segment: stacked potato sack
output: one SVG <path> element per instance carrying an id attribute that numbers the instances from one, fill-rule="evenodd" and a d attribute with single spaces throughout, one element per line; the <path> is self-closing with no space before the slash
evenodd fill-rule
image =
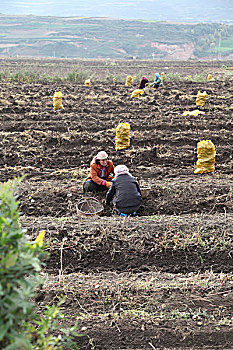
<path id="1" fill-rule="evenodd" d="M 131 87 L 133 79 L 134 78 L 130 75 L 129 74 L 126 78 L 125 86 L 127 87 Z"/>
<path id="2" fill-rule="evenodd" d="M 130 145 L 130 124 L 128 123 L 121 123 L 117 126 L 116 130 L 115 145 L 115 147 L 116 151 L 128 148 Z"/>
<path id="3" fill-rule="evenodd" d="M 53 98 L 53 104 L 54 110 L 56 110 L 63 109 L 62 100 L 62 92 L 60 91 L 56 92 L 55 91 Z"/>
<path id="4" fill-rule="evenodd" d="M 207 97 L 207 94 L 205 90 L 203 93 L 199 91 L 198 92 L 196 99 L 196 105 L 199 106 L 203 107 L 205 105 L 205 101 Z"/>
<path id="5" fill-rule="evenodd" d="M 91 85 L 90 79 L 86 79 L 88 80 L 85 80 L 84 85 L 90 87 Z"/>
<path id="6" fill-rule="evenodd" d="M 215 168 L 214 166 L 215 162 L 215 158 L 216 154 L 215 147 L 212 141 L 210 140 L 202 140 L 204 141 L 200 141 L 197 145 L 197 156 L 198 160 L 196 164 L 197 169 L 193 173 L 196 174 L 214 172 Z"/>

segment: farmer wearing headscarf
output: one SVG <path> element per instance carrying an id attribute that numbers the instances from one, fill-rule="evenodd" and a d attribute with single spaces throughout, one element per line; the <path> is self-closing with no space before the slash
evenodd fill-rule
<path id="1" fill-rule="evenodd" d="M 108 154 L 104 151 L 100 151 L 92 160 L 90 167 L 90 172 L 88 178 L 84 181 L 83 185 L 83 189 L 84 193 L 87 192 L 94 192 L 107 190 L 111 185 L 111 180 L 113 176 L 111 176 L 111 172 L 114 176 L 114 168 L 113 162 L 108 159 Z"/>
<path id="2" fill-rule="evenodd" d="M 147 83 L 148 85 L 148 80 L 144 75 L 142 78 L 139 86 L 138 89 L 144 89 L 146 85 Z"/>
<path id="3" fill-rule="evenodd" d="M 106 205 L 110 204 L 110 203 L 113 198 L 113 203 L 116 207 L 121 216 L 127 216 L 127 214 L 131 214 L 135 215 L 140 206 L 142 201 L 142 197 L 139 185 L 137 181 L 130 173 L 128 168 L 124 165 L 117 165 L 114 170 L 115 176 L 112 181 L 111 186 L 106 195 Z"/>
<path id="4" fill-rule="evenodd" d="M 161 77 L 159 73 L 157 73 L 156 72 L 155 77 L 152 87 L 157 88 L 161 86 L 163 86 L 163 82 Z"/>

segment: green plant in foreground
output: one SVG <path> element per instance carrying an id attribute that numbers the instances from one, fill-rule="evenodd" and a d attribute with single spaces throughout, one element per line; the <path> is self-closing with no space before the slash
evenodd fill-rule
<path id="1" fill-rule="evenodd" d="M 35 247 L 29 242 L 29 238 L 25 235 L 25 231 L 20 227 L 18 222 L 19 218 L 18 204 L 14 197 L 17 180 L 5 183 L 0 186 L 0 348 L 2 349 L 11 344 L 23 343 L 25 347 L 29 345 L 23 334 L 26 326 L 25 323 L 29 318 L 33 311 L 33 305 L 30 300 L 35 294 L 36 289 L 42 281 L 39 275 L 41 268 L 40 259 L 43 255 L 41 247 L 36 245 Z"/>
<path id="2" fill-rule="evenodd" d="M 74 336 L 83 336 L 75 332 L 77 328 L 77 322 L 73 327 L 69 328 L 61 328 L 59 324 L 59 320 L 63 320 L 64 316 L 61 312 L 59 306 L 62 305 L 64 300 L 60 300 L 59 305 L 46 306 L 47 309 L 44 313 L 39 319 L 34 321 L 34 325 L 30 325 L 28 328 L 30 340 L 33 345 L 32 349 L 44 350 L 48 350 L 63 349 L 63 345 L 65 344 L 67 349 L 78 349 L 78 347 L 74 341 Z"/>
<path id="3" fill-rule="evenodd" d="M 30 242 L 25 230 L 20 227 L 19 222 L 19 216 L 18 203 L 15 199 L 17 179 L 0 185 L 0 350 L 50 350 L 61 349 L 64 343 L 68 349 L 77 349 L 77 345 L 73 341 L 74 337 L 79 335 L 75 332 L 77 325 L 71 328 L 61 329 L 57 324 L 57 319 L 65 318 L 60 313 L 60 307 L 54 305 L 47 307 L 47 311 L 40 317 L 34 314 L 34 310 L 35 306 L 32 300 L 36 293 L 36 290 L 43 281 L 40 276 L 41 266 L 41 259 L 45 257 L 43 250 L 43 240 L 45 232 L 42 230 L 34 242 Z M 53 335 L 56 334 L 59 329 L 59 335 Z"/>

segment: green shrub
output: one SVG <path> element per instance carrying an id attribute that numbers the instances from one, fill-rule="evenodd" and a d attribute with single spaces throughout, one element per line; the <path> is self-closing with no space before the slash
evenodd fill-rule
<path id="1" fill-rule="evenodd" d="M 41 317 L 28 326 L 28 335 L 30 339 L 32 346 L 30 349 L 41 350 L 49 350 L 47 349 L 56 350 L 62 350 L 64 345 L 66 346 L 66 349 L 79 349 L 75 342 L 75 337 L 79 337 L 83 335 L 76 333 L 77 326 L 77 322 L 73 327 L 69 328 L 62 328 L 58 321 L 64 319 L 64 316 L 61 312 L 59 306 L 63 304 L 64 299 L 61 299 L 58 305 L 46 306 L 47 309 Z"/>
<path id="2" fill-rule="evenodd" d="M 65 80 L 71 82 L 79 82 L 84 83 L 85 80 L 90 78 L 91 80 L 93 76 L 87 71 L 72 71 L 74 72 L 69 72 L 66 77 Z"/>
<path id="3" fill-rule="evenodd" d="M 6 79 L 6 73 L 4 72 L 0 72 L 0 81 L 5 81 Z"/>
<path id="4" fill-rule="evenodd" d="M 68 349 L 77 349 L 74 338 L 81 335 L 76 333 L 77 324 L 70 328 L 61 328 L 57 321 L 65 318 L 60 312 L 59 305 L 47 306 L 47 311 L 40 317 L 34 313 L 35 305 L 32 298 L 36 296 L 36 291 L 43 280 L 40 276 L 41 266 L 41 259 L 45 257 L 42 246 L 45 232 L 41 231 L 34 242 L 30 242 L 25 230 L 19 225 L 19 216 L 18 203 L 15 198 L 17 186 L 19 180 L 14 180 L 0 185 L 0 350 L 54 350 L 63 349 L 63 344 Z"/>
<path id="5" fill-rule="evenodd" d="M 51 77 L 51 82 L 58 82 L 59 83 L 63 81 L 63 78 L 57 75 Z"/>
<path id="6" fill-rule="evenodd" d="M 167 73 L 164 78 L 164 81 L 181 81 L 181 77 L 179 73 Z"/>
<path id="7" fill-rule="evenodd" d="M 207 76 L 205 76 L 201 74 L 195 74 L 193 78 L 193 81 L 196 82 L 206 82 L 207 80 Z"/>
<path id="8" fill-rule="evenodd" d="M 33 312 L 33 304 L 30 300 L 35 294 L 36 289 L 42 281 L 39 275 L 41 268 L 40 258 L 43 254 L 42 249 L 37 245 L 33 247 L 23 229 L 19 225 L 19 217 L 18 204 L 14 197 L 17 182 L 15 179 L 13 182 L 9 181 L 0 186 L 0 348 L 2 349 L 11 344 L 21 343 L 26 346 L 28 343 L 23 334 L 26 327 L 25 321 L 29 319 Z"/>
<path id="9" fill-rule="evenodd" d="M 113 83 L 115 81 L 117 83 L 123 83 L 125 82 L 125 78 L 119 74 L 116 74 L 108 73 L 105 78 L 106 82 L 111 83 Z"/>

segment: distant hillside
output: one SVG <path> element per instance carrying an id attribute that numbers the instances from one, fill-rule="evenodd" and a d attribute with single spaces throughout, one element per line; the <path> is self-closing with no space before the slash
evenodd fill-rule
<path id="1" fill-rule="evenodd" d="M 170 59 L 209 58 L 233 58 L 233 25 L 214 23 L 185 24 L 165 22 L 130 20 L 125 20 L 102 18 L 52 17 L 24 16 L 14 16 L 0 15 L 0 56 L 19 56 L 83 58 L 131 58 L 135 57 L 145 59 L 149 58 Z"/>
<path id="2" fill-rule="evenodd" d="M 231 0 L 152 0 L 73 0 L 51 0 L 47 1 L 43 0 L 38 0 L 34 1 L 28 0 L 0 0 L 0 13 L 11 15 L 28 15 L 30 14 L 40 16 L 57 16 L 68 17 L 72 16 L 93 17 L 103 17 L 127 19 L 138 19 L 164 21 L 170 21 L 196 23 L 205 22 L 228 23 L 233 24 L 233 1 Z"/>

